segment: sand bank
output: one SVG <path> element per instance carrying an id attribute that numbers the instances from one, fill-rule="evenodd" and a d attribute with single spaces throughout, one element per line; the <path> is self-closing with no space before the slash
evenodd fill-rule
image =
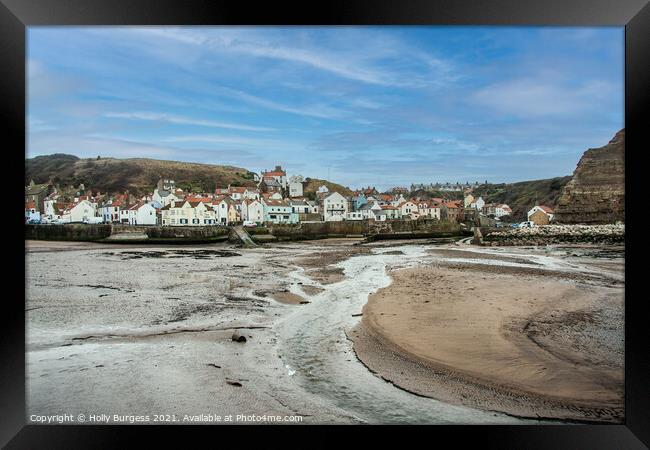
<path id="1" fill-rule="evenodd" d="M 350 334 L 357 355 L 367 367 L 388 381 L 411 392 L 448 402 L 525 417 L 602 422 L 621 422 L 623 418 L 623 287 L 610 284 L 594 286 L 556 278 L 556 272 L 544 277 L 511 267 L 501 274 L 496 266 L 483 273 L 479 264 L 468 271 L 463 267 L 428 266 L 391 272 L 393 283 L 371 295 L 363 311 L 363 320 Z"/>

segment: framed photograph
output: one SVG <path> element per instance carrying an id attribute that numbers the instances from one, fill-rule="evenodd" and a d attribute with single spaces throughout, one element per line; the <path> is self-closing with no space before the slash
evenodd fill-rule
<path id="1" fill-rule="evenodd" d="M 0 0 L 2 105 L 13 168 L 24 165 L 24 215 L 9 215 L 25 241 L 13 239 L 17 261 L 7 268 L 16 294 L 5 299 L 1 443 L 9 448 L 67 448 L 122 445 L 126 434 L 202 431 L 248 436 L 248 430 L 293 433 L 297 430 L 418 425 L 407 430 L 494 448 L 646 448 L 650 445 L 648 336 L 637 268 L 644 266 L 633 217 L 642 213 L 642 163 L 634 161 L 647 145 L 650 6 L 645 1 L 599 2 L 329 2 L 317 5 L 245 5 L 229 2 Z"/>

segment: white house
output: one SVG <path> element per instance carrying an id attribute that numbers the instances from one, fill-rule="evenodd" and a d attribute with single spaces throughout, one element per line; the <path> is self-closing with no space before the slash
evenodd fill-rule
<path id="1" fill-rule="evenodd" d="M 264 205 L 258 200 L 244 200 L 242 203 L 242 208 L 241 212 L 242 216 L 242 220 L 252 221 L 258 223 L 262 223 L 264 220 Z"/>
<path id="2" fill-rule="evenodd" d="M 207 202 L 199 201 L 187 201 L 177 202 L 173 202 L 165 206 L 161 209 L 162 219 L 162 225 L 183 226 L 192 226 L 213 225 L 216 224 L 215 213 Z"/>
<path id="3" fill-rule="evenodd" d="M 122 207 L 122 202 L 118 200 L 109 201 L 99 208 L 98 215 L 103 218 L 105 223 L 118 222 L 120 221 L 120 210 Z"/>
<path id="4" fill-rule="evenodd" d="M 266 222 L 279 223 L 298 223 L 298 214 L 293 212 L 291 206 L 287 201 L 281 200 L 266 200 L 263 202 L 264 206 L 264 218 Z"/>
<path id="5" fill-rule="evenodd" d="M 311 200 L 306 201 L 306 202 L 310 207 L 309 213 L 317 214 L 320 212 L 320 208 L 318 202 Z"/>
<path id="6" fill-rule="evenodd" d="M 234 200 L 241 200 L 246 197 L 245 196 L 247 189 L 246 187 L 229 186 L 228 191 L 228 195 Z"/>
<path id="7" fill-rule="evenodd" d="M 495 206 L 495 211 L 494 213 L 495 217 L 499 218 L 503 216 L 510 215 L 512 215 L 512 211 L 510 207 L 508 205 L 504 204 L 498 204 L 496 205 Z"/>
<path id="8" fill-rule="evenodd" d="M 471 208 L 478 209 L 476 210 L 482 211 L 482 210 L 485 205 L 485 201 L 481 198 L 483 197 L 479 197 L 479 198 L 472 201 L 469 206 Z"/>
<path id="9" fill-rule="evenodd" d="M 294 199 L 289 201 L 289 203 L 292 208 L 292 212 L 300 214 L 306 214 L 311 212 L 311 208 L 309 204 L 304 200 L 303 200 Z"/>
<path id="10" fill-rule="evenodd" d="M 56 206 L 56 200 L 59 196 L 55 194 L 50 196 L 49 196 L 43 201 L 44 209 L 42 216 L 45 216 L 46 218 L 53 219 L 58 215 L 58 210 Z"/>
<path id="11" fill-rule="evenodd" d="M 392 201 L 390 203 L 391 206 L 399 207 L 402 203 L 406 202 L 406 200 L 402 194 L 397 195 L 399 196 L 394 196 Z"/>
<path id="12" fill-rule="evenodd" d="M 229 213 L 230 207 L 233 202 L 229 197 L 219 197 L 214 199 L 212 203 L 212 208 L 215 214 L 216 224 L 227 225 L 230 221 L 230 215 Z"/>
<path id="13" fill-rule="evenodd" d="M 382 211 L 382 209 L 378 202 L 375 202 L 363 204 L 362 206 L 358 208 L 356 212 L 360 213 L 362 220 L 367 220 L 371 219 L 376 220 L 375 215 L 376 212 Z M 350 215 L 350 213 L 347 214 Z M 385 215 L 384 218 L 385 220 Z"/>
<path id="14" fill-rule="evenodd" d="M 266 181 L 274 180 L 283 188 L 287 188 L 287 179 L 286 172 L 280 166 L 276 166 L 274 170 L 270 171 L 263 171 L 261 178 Z"/>
<path id="15" fill-rule="evenodd" d="M 398 207 L 390 205 L 382 205 L 381 208 L 385 213 L 386 219 L 394 220 L 395 219 L 400 219 L 401 217 L 401 209 Z"/>
<path id="16" fill-rule="evenodd" d="M 409 200 L 410 201 L 405 201 L 401 203 L 397 206 L 399 209 L 402 217 L 408 216 L 412 219 L 417 219 L 419 216 L 419 210 L 417 204 Z"/>
<path id="17" fill-rule="evenodd" d="M 420 200 L 417 204 L 420 217 L 423 216 L 427 216 L 433 218 L 440 219 L 440 206 L 434 200 L 428 199 L 430 200 Z"/>
<path id="18" fill-rule="evenodd" d="M 358 210 L 356 211 L 348 211 L 345 216 L 345 220 L 349 220 L 354 221 L 364 220 L 363 214 L 362 211 Z M 368 210 L 369 212 L 369 207 Z"/>
<path id="19" fill-rule="evenodd" d="M 134 211 L 134 221 L 133 225 L 156 225 L 157 220 L 156 215 L 156 208 L 154 208 L 152 204 L 144 202 L 140 202 L 132 206 L 129 210 Z"/>
<path id="20" fill-rule="evenodd" d="M 388 217 L 387 211 L 383 209 L 382 210 L 381 206 L 379 210 L 371 210 L 373 216 L 372 218 L 376 221 L 386 221 Z"/>
<path id="21" fill-rule="evenodd" d="M 350 212 L 348 212 L 348 217 L 351 217 L 353 221 L 354 219 L 355 215 L 351 215 L 354 213 L 358 213 L 360 217 L 361 218 L 357 220 L 366 220 L 372 218 L 374 219 L 374 215 L 371 210 L 372 206 L 371 204 L 365 203 L 356 209 L 356 211 Z"/>
<path id="22" fill-rule="evenodd" d="M 298 175 L 290 177 L 288 186 L 289 188 L 289 196 L 293 198 L 299 197 L 303 197 L 303 182 L 304 180 L 302 176 Z"/>
<path id="23" fill-rule="evenodd" d="M 244 199 L 253 200 L 259 200 L 260 198 L 260 193 L 258 189 L 256 188 L 247 188 L 244 192 L 243 197 Z"/>
<path id="24" fill-rule="evenodd" d="M 553 219 L 554 215 L 553 209 L 547 206 L 543 205 L 537 205 L 527 212 L 528 221 L 532 221 L 539 225 L 547 224 Z"/>
<path id="25" fill-rule="evenodd" d="M 42 218 L 39 212 L 36 207 L 36 202 L 32 201 L 25 203 L 25 220 L 28 221 L 33 220 L 38 221 Z"/>
<path id="26" fill-rule="evenodd" d="M 75 204 L 71 207 L 67 208 L 63 213 L 61 220 L 64 222 L 82 222 L 85 220 L 95 216 L 96 211 L 91 202 L 87 200 L 82 200 Z"/>
<path id="27" fill-rule="evenodd" d="M 136 210 L 132 209 L 135 205 L 131 205 L 121 209 L 120 212 L 120 218 L 119 222 L 123 224 L 135 225 L 136 215 Z"/>
<path id="28" fill-rule="evenodd" d="M 333 192 L 323 200 L 323 213 L 325 221 L 340 221 L 345 218 L 348 212 L 348 202 L 346 198 L 337 192 Z"/>
<path id="29" fill-rule="evenodd" d="M 177 195 L 173 192 L 169 190 L 163 190 L 155 189 L 152 198 L 153 201 L 160 203 L 163 207 L 169 205 L 172 201 L 177 202 L 183 201 L 182 198 Z"/>

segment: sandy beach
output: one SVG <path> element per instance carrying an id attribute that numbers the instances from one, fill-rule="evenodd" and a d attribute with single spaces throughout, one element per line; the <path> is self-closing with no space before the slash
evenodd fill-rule
<path id="1" fill-rule="evenodd" d="M 310 242 L 272 244 L 250 249 L 221 244 L 170 247 L 35 241 L 26 242 L 27 414 L 121 414 L 120 423 L 128 423 L 132 415 L 170 414 L 181 420 L 207 414 L 220 415 L 297 417 L 304 423 L 523 424 L 547 418 L 553 421 L 616 422 L 622 417 L 622 307 L 624 282 L 621 251 L 602 259 L 603 249 L 478 248 L 432 241 L 395 241 L 358 245 L 359 239 L 334 239 Z M 233 334 L 246 337 L 245 343 L 233 340 Z M 245 418 L 238 423 L 256 422 Z"/>
<path id="2" fill-rule="evenodd" d="M 573 274 L 535 269 L 534 265 L 524 268 L 482 264 L 487 259 L 520 263 L 522 257 L 434 248 L 430 253 L 445 256 L 447 260 L 422 267 L 390 271 L 392 284 L 372 294 L 363 310 L 363 320 L 350 334 L 357 355 L 369 368 L 384 379 L 412 392 L 453 403 L 525 417 L 601 422 L 621 422 L 623 417 L 623 292 L 620 277 L 603 275 Z M 622 274 L 622 266 L 615 268 L 610 263 L 609 268 Z M 473 264 L 458 263 L 463 259 L 472 259 Z"/>

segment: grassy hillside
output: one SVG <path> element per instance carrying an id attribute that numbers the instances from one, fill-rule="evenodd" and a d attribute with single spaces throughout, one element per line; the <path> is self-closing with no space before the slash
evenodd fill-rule
<path id="1" fill-rule="evenodd" d="M 326 180 L 311 178 L 306 178 L 304 187 L 303 191 L 307 197 L 309 193 L 315 193 L 319 187 L 324 185 L 331 191 L 335 191 L 345 196 L 352 195 L 352 190 L 339 184 L 334 183 Z"/>
<path id="2" fill-rule="evenodd" d="M 176 181 L 177 186 L 185 190 L 213 192 L 216 187 L 224 187 L 229 184 L 247 186 L 254 186 L 253 174 L 246 169 L 236 167 L 139 158 L 129 159 L 104 158 L 98 159 L 81 159 L 75 156 L 62 154 L 54 154 L 25 159 L 25 181 L 26 185 L 32 179 L 37 183 L 44 183 L 50 180 L 63 186 L 70 185 L 77 186 L 81 183 L 94 190 L 114 192 L 128 190 L 133 193 L 140 194 L 152 190 L 160 177 L 169 177 Z"/>
<path id="3" fill-rule="evenodd" d="M 527 211 L 537 204 L 543 204 L 554 208 L 557 204 L 560 195 L 563 188 L 571 178 L 571 176 L 565 176 L 548 179 L 536 180 L 505 184 L 490 184 L 481 186 L 475 189 L 473 193 L 474 197 L 482 196 L 486 203 L 504 203 L 510 206 L 513 210 L 513 215 L 516 220 L 525 220 Z"/>

